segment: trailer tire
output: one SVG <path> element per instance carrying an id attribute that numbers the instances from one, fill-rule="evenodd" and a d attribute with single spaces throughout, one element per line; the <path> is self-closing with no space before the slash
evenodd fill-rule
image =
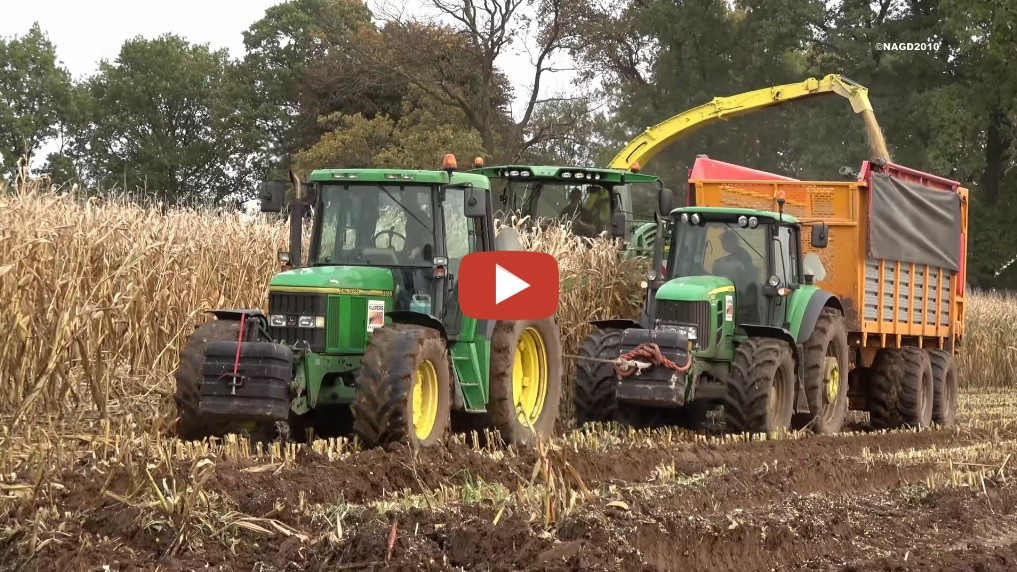
<path id="1" fill-rule="evenodd" d="M 805 375 L 804 384 L 809 411 L 804 417 L 806 423 L 816 434 L 830 434 L 839 432 L 843 425 L 848 407 L 848 393 L 849 349 L 846 326 L 841 312 L 831 308 L 827 308 L 822 311 L 811 335 L 805 343 L 804 364 Z"/>
<path id="2" fill-rule="evenodd" d="M 225 420 L 214 420 L 203 417 L 199 410 L 201 386 L 203 378 L 202 372 L 205 361 L 205 349 L 209 344 L 219 341 L 237 341 L 239 334 L 239 322 L 232 320 L 215 320 L 197 326 L 194 331 L 188 338 L 181 352 L 179 364 L 174 373 L 176 384 L 174 397 L 178 413 L 176 428 L 176 435 L 183 440 L 199 440 L 211 436 L 221 436 L 229 431 L 231 425 Z"/>
<path id="3" fill-rule="evenodd" d="M 928 354 L 923 350 L 913 347 L 881 349 L 874 359 L 869 378 L 869 407 L 871 424 L 878 429 L 891 429 L 905 427 L 926 427 L 931 424 L 933 411 L 934 389 L 932 364 Z"/>
<path id="4" fill-rule="evenodd" d="M 750 337 L 735 348 L 724 408 L 728 433 L 769 433 L 790 427 L 794 407 L 795 373 L 793 356 L 790 346 L 784 341 L 771 338 Z M 771 391 L 775 392 L 773 400 L 775 406 L 771 407 Z"/>
<path id="5" fill-rule="evenodd" d="M 934 386 L 933 411 L 932 421 L 943 426 L 953 426 L 957 410 L 958 384 L 957 373 L 952 353 L 941 350 L 931 350 L 929 353 L 933 372 Z"/>
<path id="6" fill-rule="evenodd" d="M 573 402 L 577 425 L 581 426 L 588 423 L 618 421 L 619 410 L 615 395 L 617 377 L 613 364 L 582 360 L 577 360 L 575 376 L 573 382 Z M 579 356 L 603 359 L 616 359 L 621 353 L 622 331 L 617 329 L 603 329 L 595 328 L 589 334 L 579 350 Z"/>
<path id="7" fill-rule="evenodd" d="M 382 327 L 374 331 L 365 351 L 356 380 L 356 392 L 354 400 L 354 433 L 369 447 L 383 446 L 399 442 L 408 442 L 413 449 L 429 447 L 441 442 L 449 426 L 451 383 L 450 367 L 446 345 L 437 330 L 415 325 L 395 324 Z M 415 400 L 419 397 L 424 410 L 415 424 L 414 416 Z"/>
<path id="8" fill-rule="evenodd" d="M 496 323 L 491 345 L 490 392 L 488 410 L 493 424 L 504 442 L 512 444 L 532 444 L 535 432 L 545 438 L 551 434 L 558 416 L 562 390 L 563 364 L 559 329 L 553 317 L 537 320 L 501 321 Z M 526 409 L 527 423 L 522 422 L 516 408 L 517 404 Z M 535 374 L 537 384 L 534 389 L 523 382 Z M 516 391 L 516 372 L 519 376 L 520 389 Z M 525 375 L 524 370 L 529 370 L 530 376 Z"/>

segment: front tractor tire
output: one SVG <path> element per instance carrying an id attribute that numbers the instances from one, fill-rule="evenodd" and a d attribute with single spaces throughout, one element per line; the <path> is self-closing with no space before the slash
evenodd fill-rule
<path id="1" fill-rule="evenodd" d="M 618 404 L 615 397 L 617 378 L 614 366 L 610 363 L 586 360 L 577 360 L 573 388 L 573 401 L 577 425 L 581 427 L 587 423 L 608 422 L 616 420 L 618 416 Z M 621 355 L 622 330 L 604 329 L 595 328 L 590 332 L 579 351 L 579 356 L 605 360 L 616 359 Z"/>
<path id="2" fill-rule="evenodd" d="M 934 392 L 934 379 L 932 362 L 928 353 L 916 347 L 882 348 L 874 358 L 869 381 L 869 407 L 871 424 L 877 429 L 890 429 L 906 427 L 917 428 L 930 426 L 933 418 Z"/>
<path id="3" fill-rule="evenodd" d="M 451 383 L 447 347 L 439 332 L 433 329 L 414 325 L 396 324 L 376 329 L 366 348 L 356 382 L 356 393 L 354 401 L 354 433 L 369 447 L 383 446 L 398 442 L 407 442 L 415 449 L 433 446 L 441 442 L 449 426 Z"/>
<path id="4" fill-rule="evenodd" d="M 736 347 L 731 365 L 727 394 L 724 406 L 727 431 L 731 433 L 770 433 L 789 428 L 793 412 L 795 383 L 796 379 L 793 356 L 789 345 L 783 341 L 770 338 L 750 337 Z"/>
<path id="5" fill-rule="evenodd" d="M 496 323 L 491 345 L 490 391 L 488 412 L 503 441 L 510 444 L 532 444 L 536 434 L 546 438 L 552 434 L 558 416 L 562 389 L 563 364 L 559 329 L 553 317 L 540 320 L 501 321 Z"/>
<path id="6" fill-rule="evenodd" d="M 843 425 L 848 408 L 848 393 L 849 349 L 846 328 L 842 314 L 836 310 L 828 308 L 823 310 L 812 333 L 804 346 L 805 374 L 804 384 L 809 411 L 805 416 L 806 425 L 819 434 L 830 434 L 839 432 Z"/>
<path id="7" fill-rule="evenodd" d="M 210 322 L 198 325 L 186 342 L 181 352 L 179 365 L 174 374 L 176 381 L 175 400 L 178 412 L 176 431 L 177 436 L 184 440 L 200 440 L 206 437 L 221 436 L 231 430 L 227 420 L 214 420 L 202 416 L 199 410 L 205 351 L 210 343 L 224 341 L 237 341 L 239 336 L 239 322 L 232 320 L 215 320 Z"/>

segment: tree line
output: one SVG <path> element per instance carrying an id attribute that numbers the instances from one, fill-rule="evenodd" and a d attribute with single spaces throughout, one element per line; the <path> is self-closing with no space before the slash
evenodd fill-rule
<path id="1" fill-rule="evenodd" d="M 1017 254 L 1017 152 L 1016 0 L 575 0 L 423 0 L 439 18 L 380 17 L 359 0 L 289 0 L 272 7 L 244 32 L 245 53 L 239 59 L 174 35 L 127 40 L 114 60 L 101 63 L 96 74 L 77 82 L 58 63 L 58 49 L 38 26 L 0 42 L 0 156 L 8 175 L 52 138 L 62 142 L 59 151 L 34 162 L 56 182 L 77 182 L 88 188 L 143 189 L 161 200 L 219 200 L 294 168 L 305 171 L 320 166 L 384 166 L 433 167 L 447 151 L 465 159 L 480 154 L 492 161 L 605 164 L 633 135 L 671 115 L 719 96 L 838 72 L 866 86 L 895 162 L 957 179 L 971 190 L 969 261 L 972 283 L 983 286 L 1017 286 L 1017 272 L 995 273 Z M 805 179 L 836 180 L 841 166 L 856 168 L 868 152 L 863 124 L 844 99 L 834 96 L 792 103 L 697 131 L 657 157 L 645 170 L 662 176 L 672 188 L 683 190 L 689 166 L 699 154 Z M 524 78 L 510 77 L 498 65 L 500 58 L 517 45 L 525 45 L 533 63 Z M 556 86 L 553 70 L 564 55 L 577 67 L 579 86 Z M 887 49 L 887 44 L 925 44 L 918 50 Z M 513 94 L 512 81 L 530 88 Z"/>

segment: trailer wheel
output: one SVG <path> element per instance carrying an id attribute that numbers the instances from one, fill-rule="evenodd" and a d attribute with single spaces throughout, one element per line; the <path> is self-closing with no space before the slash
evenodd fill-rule
<path id="1" fill-rule="evenodd" d="M 921 349 L 912 347 L 884 348 L 877 353 L 872 366 L 869 381 L 869 405 L 871 424 L 878 429 L 888 429 L 904 427 L 925 427 L 931 425 L 933 410 L 934 392 L 933 371 L 929 355 Z"/>
<path id="2" fill-rule="evenodd" d="M 942 350 L 931 350 L 929 354 L 933 371 L 934 389 L 932 422 L 946 426 L 952 426 L 955 420 L 957 406 L 958 388 L 957 374 L 952 354 Z"/>
<path id="3" fill-rule="evenodd" d="M 608 363 L 581 360 L 577 360 L 575 376 L 573 382 L 573 400 L 577 426 L 595 422 L 609 422 L 618 419 L 619 410 L 615 395 L 617 377 L 614 367 Z M 580 356 L 602 359 L 616 359 L 621 353 L 621 330 L 593 328 L 579 350 Z"/>
<path id="4" fill-rule="evenodd" d="M 495 325 L 491 346 L 490 392 L 488 408 L 492 421 L 505 442 L 515 444 L 528 444 L 534 441 L 534 432 L 543 436 L 551 435 L 558 416 L 562 387 L 562 355 L 559 329 L 553 317 L 540 320 L 501 321 Z"/>
<path id="5" fill-rule="evenodd" d="M 354 431 L 368 447 L 382 446 L 397 442 L 408 442 L 414 449 L 432 446 L 441 442 L 449 425 L 451 383 L 449 361 L 445 343 L 436 330 L 413 325 L 395 324 L 376 329 L 366 348 L 356 382 Z"/>
<path id="6" fill-rule="evenodd" d="M 202 371 L 205 360 L 205 349 L 211 343 L 219 341 L 236 341 L 239 336 L 239 322 L 231 320 L 215 320 L 197 326 L 186 342 L 181 352 L 179 365 L 174 374 L 176 381 L 175 400 L 178 412 L 176 434 L 183 440 L 199 440 L 209 436 L 221 436 L 229 431 L 229 424 L 224 420 L 217 421 L 204 418 L 199 411 Z"/>
<path id="7" fill-rule="evenodd" d="M 805 376 L 804 383 L 809 411 L 804 417 L 806 422 L 815 433 L 824 434 L 836 433 L 840 431 L 847 413 L 848 404 L 847 393 L 848 389 L 849 351 L 847 333 L 842 314 L 836 310 L 828 308 L 823 310 L 812 333 L 805 344 Z"/>
<path id="8" fill-rule="evenodd" d="M 785 341 L 769 338 L 752 337 L 739 344 L 735 349 L 724 407 L 728 433 L 766 433 L 789 428 L 794 407 L 795 371 L 791 349 Z"/>

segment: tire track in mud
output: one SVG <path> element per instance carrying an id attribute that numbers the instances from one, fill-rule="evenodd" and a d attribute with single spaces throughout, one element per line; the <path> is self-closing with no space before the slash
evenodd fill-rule
<path id="1" fill-rule="evenodd" d="M 803 494 L 886 489 L 899 483 L 920 481 L 935 467 L 931 464 L 911 464 L 901 467 L 885 461 L 862 462 L 863 450 L 888 452 L 960 445 L 986 440 L 990 431 L 941 430 L 914 433 L 864 434 L 845 436 L 810 436 L 797 439 L 709 444 L 681 441 L 659 446 L 614 445 L 607 451 L 562 447 L 551 456 L 553 464 L 569 463 L 588 487 L 610 484 L 628 485 L 648 482 L 662 465 L 678 474 L 691 475 L 722 467 L 724 472 L 710 478 L 711 485 L 727 492 L 727 498 L 738 499 L 751 492 L 751 501 L 763 504 L 793 491 Z M 276 500 L 295 501 L 302 491 L 306 502 L 331 503 L 340 498 L 347 503 L 366 504 L 407 489 L 414 493 L 443 486 L 462 486 L 467 478 L 501 484 L 512 490 L 529 478 L 539 457 L 533 449 L 522 449 L 518 455 L 494 456 L 457 443 L 414 454 L 403 446 L 359 452 L 336 462 L 305 450 L 291 468 L 252 474 L 243 470 L 257 465 L 254 461 L 218 461 L 212 487 L 228 491 L 246 513 L 259 516 L 272 510 Z M 704 502 L 688 510 L 708 509 Z"/>

